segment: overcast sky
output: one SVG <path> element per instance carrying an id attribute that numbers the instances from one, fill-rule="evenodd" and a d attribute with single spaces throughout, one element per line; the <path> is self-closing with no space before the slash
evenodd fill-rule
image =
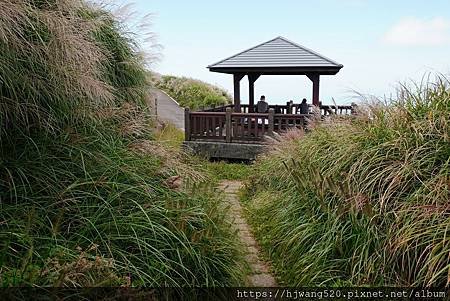
<path id="1" fill-rule="evenodd" d="M 157 41 L 163 46 L 160 62 L 152 66 L 158 73 L 192 77 L 200 79 L 232 91 L 232 75 L 209 72 L 206 66 L 248 48 L 281 35 L 345 65 L 336 76 L 322 76 L 320 92 L 322 102 L 329 103 L 332 97 L 339 103 L 349 103 L 354 95 L 351 91 L 380 96 L 393 94 L 397 82 L 412 79 L 420 79 L 425 72 L 440 72 L 446 74 L 450 73 L 450 0 L 372 1 L 368 0 L 264 1 L 234 0 L 214 1 L 134 0 L 134 8 L 139 14 L 154 13 L 152 31 L 158 33 Z M 311 99 L 312 84 L 305 76 L 262 76 L 255 84 L 255 95 L 265 94 L 270 103 L 283 103 L 290 99 L 297 101 L 304 97 Z M 241 95 L 245 104 L 247 95 L 247 78 L 241 81 Z"/>

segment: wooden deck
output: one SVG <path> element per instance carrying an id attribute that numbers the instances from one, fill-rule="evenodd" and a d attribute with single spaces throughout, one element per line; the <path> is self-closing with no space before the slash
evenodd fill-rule
<path id="1" fill-rule="evenodd" d="M 269 105 L 269 109 L 268 113 L 253 113 L 248 105 L 240 105 L 240 112 L 233 112 L 233 105 L 229 105 L 200 111 L 193 111 L 185 110 L 185 141 L 205 141 L 223 143 L 242 143 L 263 144 L 266 136 L 272 136 L 274 132 L 281 133 L 293 128 L 304 128 L 306 123 L 306 119 L 311 114 L 298 114 L 299 105 L 288 103 L 285 105 Z M 344 115 L 350 115 L 354 113 L 354 108 L 351 106 L 320 106 L 321 116 L 333 114 Z"/>

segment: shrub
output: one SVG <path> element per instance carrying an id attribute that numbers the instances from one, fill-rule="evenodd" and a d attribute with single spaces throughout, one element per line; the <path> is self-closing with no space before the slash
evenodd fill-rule
<path id="1" fill-rule="evenodd" d="M 449 232 L 449 171 L 450 153 L 449 132 L 450 92 L 447 79 L 439 78 L 436 82 L 421 86 L 416 91 L 403 87 L 399 99 L 388 105 L 367 105 L 365 113 L 352 120 L 336 120 L 332 123 L 319 125 L 311 132 L 296 139 L 287 139 L 258 161 L 257 170 L 248 183 L 246 195 L 250 214 L 256 227 L 259 238 L 275 264 L 277 271 L 287 285 L 300 286 L 326 285 L 377 286 L 447 286 L 449 279 L 450 253 Z"/>
<path id="2" fill-rule="evenodd" d="M 153 140 L 152 121 L 145 103 L 150 84 L 138 49 L 121 24 L 108 12 L 80 1 L 26 0 L 5 0 L 0 3 L 0 283 L 4 286 L 137 286 L 212 286 L 232 284 L 239 279 L 236 267 L 236 248 L 222 209 L 212 190 L 204 188 L 207 177 L 194 166 L 188 156 Z M 175 175 L 185 176 L 184 186 L 172 189 L 168 180 Z"/>
<path id="3" fill-rule="evenodd" d="M 184 77 L 166 76 L 160 76 L 153 73 L 152 80 L 157 87 L 164 91 L 178 102 L 182 107 L 188 107 L 193 110 L 201 108 L 212 107 L 229 104 L 231 103 L 231 96 L 224 90 L 199 80 Z"/>

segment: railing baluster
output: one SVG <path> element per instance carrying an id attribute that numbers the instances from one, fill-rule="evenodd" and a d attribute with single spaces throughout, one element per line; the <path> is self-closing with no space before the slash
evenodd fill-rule
<path id="1" fill-rule="evenodd" d="M 253 118 L 249 118 L 246 125 L 245 120 L 244 118 L 239 118 L 240 122 L 241 134 L 241 138 L 250 137 L 250 132 L 252 120 L 251 119 Z"/>
<path id="2" fill-rule="evenodd" d="M 184 114 L 185 122 L 184 128 L 185 130 L 185 139 L 186 141 L 190 141 L 191 139 L 191 132 L 190 121 L 191 115 L 190 117 L 190 112 L 189 108 L 185 108 L 185 116 Z"/>
<path id="3" fill-rule="evenodd" d="M 196 116 L 192 116 L 193 132 L 193 136 L 196 137 L 197 135 L 197 118 Z"/>
<path id="4" fill-rule="evenodd" d="M 240 117 L 237 117 L 238 125 L 238 134 L 237 136 L 241 139 L 245 137 L 246 133 L 246 126 L 244 122 L 244 119 Z"/>
<path id="5" fill-rule="evenodd" d="M 205 118 L 203 115 L 200 119 L 199 117 L 199 123 L 200 123 L 199 127 L 200 131 L 199 136 L 203 138 L 205 135 L 204 128 L 205 130 Z"/>
<path id="6" fill-rule="evenodd" d="M 237 117 L 237 137 L 242 138 L 245 136 L 245 126 L 243 118 L 239 117 Z"/>
<path id="7" fill-rule="evenodd" d="M 263 138 L 265 133 L 265 122 L 266 118 L 264 117 L 262 117 L 261 120 L 261 130 L 259 132 L 259 137 Z"/>
<path id="8" fill-rule="evenodd" d="M 206 136 L 209 137 L 211 136 L 212 122 L 211 116 L 210 118 L 209 116 L 205 118 L 206 120 Z"/>
<path id="9" fill-rule="evenodd" d="M 225 124 L 226 130 L 225 128 L 226 134 L 226 142 L 229 143 L 232 141 L 232 118 L 231 113 L 232 109 L 229 107 L 227 108 L 226 109 L 226 117 Z"/>
<path id="10" fill-rule="evenodd" d="M 274 109 L 272 108 L 273 109 L 269 109 L 268 120 L 268 135 L 273 135 L 274 127 Z"/>
<path id="11" fill-rule="evenodd" d="M 233 141 L 237 139 L 238 139 L 239 135 L 238 123 L 239 121 L 237 117 L 232 115 L 231 119 L 232 121 L 232 139 Z"/>

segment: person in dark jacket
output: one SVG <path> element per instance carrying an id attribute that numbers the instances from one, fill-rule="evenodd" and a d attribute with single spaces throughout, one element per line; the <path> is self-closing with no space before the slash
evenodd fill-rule
<path id="1" fill-rule="evenodd" d="M 304 98 L 301 103 L 300 106 L 300 114 L 308 114 L 309 112 L 309 104 L 308 106 L 306 98 Z"/>
<path id="2" fill-rule="evenodd" d="M 257 104 L 257 112 L 260 113 L 267 113 L 267 112 L 269 108 L 268 104 L 265 100 L 265 96 L 263 94 L 260 98 L 260 99 Z"/>

